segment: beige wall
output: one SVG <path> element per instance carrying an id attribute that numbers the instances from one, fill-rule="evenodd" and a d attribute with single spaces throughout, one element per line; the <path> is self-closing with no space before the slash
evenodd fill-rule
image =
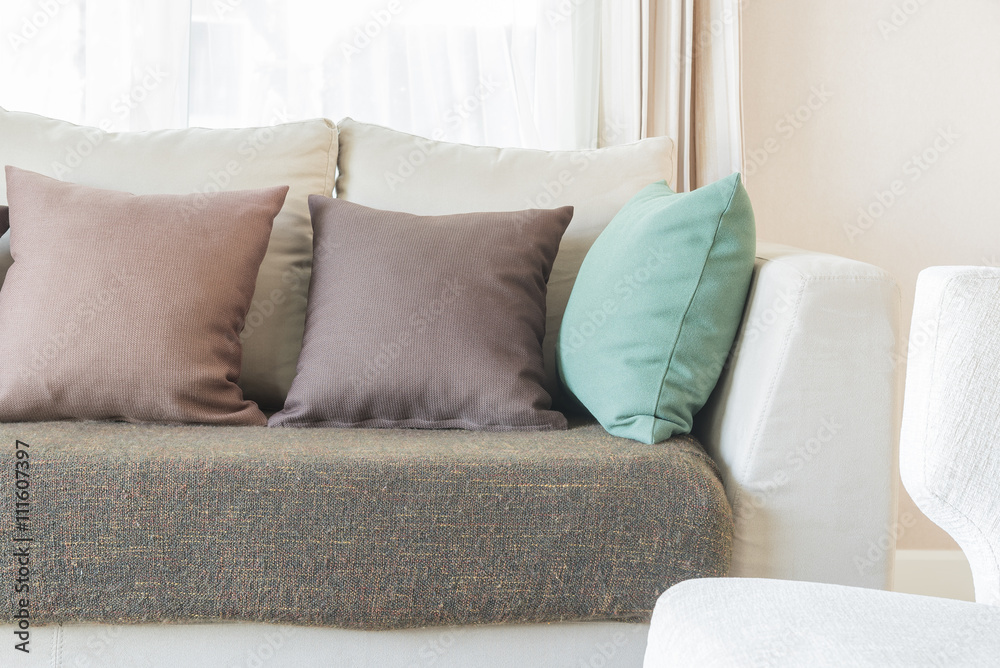
<path id="1" fill-rule="evenodd" d="M 761 238 L 844 255 L 884 267 L 897 277 L 902 289 L 906 330 L 909 326 L 915 277 L 924 266 L 954 264 L 1000 264 L 1000 208 L 994 202 L 1000 181 L 1000 4 L 993 0 L 744 0 L 743 39 L 746 173 Z M 899 543 L 905 548 L 939 548 L 954 545 L 938 528 L 921 516 L 918 522 L 905 521 Z M 899 513 L 918 513 L 905 495 Z"/>

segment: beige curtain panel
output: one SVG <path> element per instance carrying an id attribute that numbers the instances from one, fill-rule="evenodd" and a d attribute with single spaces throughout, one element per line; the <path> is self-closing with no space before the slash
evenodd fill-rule
<path id="1" fill-rule="evenodd" d="M 742 116 L 740 74 L 740 16 L 743 0 L 625 0 L 602 5 L 600 125 L 599 144 L 605 146 L 626 143 L 650 136 L 668 136 L 676 140 L 674 178 L 670 185 L 679 191 L 687 191 L 712 182 L 742 168 Z"/>

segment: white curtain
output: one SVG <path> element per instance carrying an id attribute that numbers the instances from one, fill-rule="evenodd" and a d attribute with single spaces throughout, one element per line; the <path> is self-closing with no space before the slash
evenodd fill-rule
<path id="1" fill-rule="evenodd" d="M 188 104 L 188 47 L 191 3 L 186 0 L 155 1 L 101 0 L 5 0 L 0 12 L 3 60 L 0 69 L 0 107 L 30 111 L 110 130 L 133 130 L 184 126 Z"/>
<path id="2" fill-rule="evenodd" d="M 39 113 L 114 130 L 138 130 L 167 127 L 259 125 L 322 115 L 337 120 L 346 115 L 427 136 L 471 143 L 562 149 L 596 146 L 600 0 L 251 0 L 4 0 L 0 15 L 7 40 L 0 76 L 0 106 Z"/>
<path id="3" fill-rule="evenodd" d="M 0 107 L 35 112 L 109 130 L 262 125 L 320 116 L 337 120 L 347 116 L 438 139 L 475 144 L 570 149 L 619 144 L 654 135 L 669 135 L 677 140 L 675 187 L 685 191 L 740 168 L 739 12 L 740 0 L 185 0 L 5 0 L 0 7 L 0 34 L 6 36 L 0 70 Z"/>
<path id="4" fill-rule="evenodd" d="M 650 136 L 671 136 L 676 143 L 673 187 L 685 192 L 742 169 L 742 121 L 740 61 L 740 11 L 743 0 L 622 0 L 604 3 L 602 18 L 600 124 L 600 145 L 620 144 Z"/>

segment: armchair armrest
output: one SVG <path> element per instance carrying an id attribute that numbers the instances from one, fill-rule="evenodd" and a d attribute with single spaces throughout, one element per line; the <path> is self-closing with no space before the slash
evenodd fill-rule
<path id="1" fill-rule="evenodd" d="M 695 433 L 719 466 L 734 513 L 736 527 L 731 575 L 813 581 L 882 588 L 890 585 L 896 535 L 896 456 L 901 388 L 897 351 L 900 311 L 899 290 L 892 276 L 873 266 L 835 256 L 760 243 L 746 311 L 731 355 L 708 404 L 695 418 Z"/>

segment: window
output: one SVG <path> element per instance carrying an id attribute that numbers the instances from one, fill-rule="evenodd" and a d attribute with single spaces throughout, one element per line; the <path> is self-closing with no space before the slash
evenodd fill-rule
<path id="1" fill-rule="evenodd" d="M 43 114 L 114 131 L 193 126 L 251 126 L 321 116 L 337 120 L 346 116 L 448 141 L 555 149 L 593 147 L 597 139 L 600 19 L 599 0 L 185 0 L 8 0 L 0 11 L 7 34 L 5 66 L 0 73 L 0 106 Z"/>

